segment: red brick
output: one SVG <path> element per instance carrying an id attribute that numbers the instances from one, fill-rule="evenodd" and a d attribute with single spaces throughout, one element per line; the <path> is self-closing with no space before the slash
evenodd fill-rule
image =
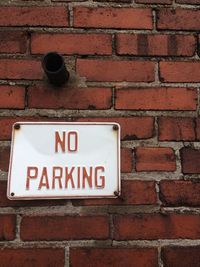
<path id="1" fill-rule="evenodd" d="M 200 138 L 200 118 L 197 118 L 196 121 L 196 129 L 197 139 L 199 142 Z"/>
<path id="2" fill-rule="evenodd" d="M 130 7 L 126 8 L 120 8 L 104 7 L 100 8 L 78 7 L 74 7 L 74 27 L 89 28 L 108 28 L 131 29 L 152 29 L 153 26 L 152 21 L 152 13 L 151 9 L 133 8 Z M 141 17 L 143 18 L 141 21 Z"/>
<path id="3" fill-rule="evenodd" d="M 63 7 L 51 7 L 45 6 L 47 7 L 1 7 L 0 12 L 0 26 L 54 26 L 52 27 L 61 26 L 68 26 L 68 17 L 67 10 Z"/>
<path id="4" fill-rule="evenodd" d="M 124 140 L 145 139 L 147 139 L 153 137 L 154 129 L 154 119 L 151 117 L 113 117 L 107 118 L 109 117 L 103 118 L 90 118 L 86 117 L 88 118 L 76 118 L 73 120 L 77 121 L 90 122 L 96 122 L 94 121 L 101 122 L 116 122 L 120 124 L 121 128 L 121 139 Z M 0 126 L 1 124 L 1 119 L 0 121 Z"/>
<path id="5" fill-rule="evenodd" d="M 75 239 L 73 240 L 86 239 L 105 239 L 109 238 L 109 221 L 107 216 L 36 216 L 30 217 L 26 216 L 28 217 L 23 217 L 21 224 L 21 236 L 22 240 L 30 241 L 33 240 L 70 240 Z"/>
<path id="6" fill-rule="evenodd" d="M 173 246 L 174 247 L 166 247 L 162 248 L 161 257 L 165 267 L 191 267 L 200 267 L 200 246 L 181 247 L 177 247 Z"/>
<path id="7" fill-rule="evenodd" d="M 155 62 L 139 61 L 132 61 L 108 60 L 86 59 L 77 59 L 76 69 L 79 75 L 85 77 L 89 81 L 122 81 L 149 82 L 154 81 L 155 77 L 154 76 Z"/>
<path id="8" fill-rule="evenodd" d="M 10 108 L 13 109 L 24 109 L 25 105 L 25 88 L 21 86 L 11 86 L 4 85 L 0 86 L 0 109 Z"/>
<path id="9" fill-rule="evenodd" d="M 12 126 L 15 122 L 20 121 L 21 117 L 0 117 L 0 129 L 1 127 L 0 136 L 0 140 L 9 140 L 11 139 L 12 127 Z"/>
<path id="10" fill-rule="evenodd" d="M 0 147 L 0 170 L 4 171 L 8 171 L 9 163 L 10 152 L 10 148 L 8 147 Z"/>
<path id="11" fill-rule="evenodd" d="M 172 4 L 172 0 L 135 0 L 136 3 L 153 4 Z"/>
<path id="12" fill-rule="evenodd" d="M 158 121 L 159 131 L 159 140 L 162 141 L 194 141 L 195 139 L 195 127 L 194 120 L 193 118 L 177 117 L 160 117 Z"/>
<path id="13" fill-rule="evenodd" d="M 107 109 L 111 108 L 112 104 L 112 90 L 109 88 L 68 88 L 66 87 L 59 90 L 53 90 L 49 87 L 38 86 L 34 86 L 29 88 L 28 93 L 28 106 L 31 108 L 52 108 L 57 109 L 61 108 L 74 109 Z M 48 98 L 46 97 L 48 94 Z"/>
<path id="14" fill-rule="evenodd" d="M 187 147 L 183 148 L 182 148 L 180 152 L 181 156 L 182 172 L 185 174 L 191 174 L 200 173 L 200 150 Z"/>
<path id="15" fill-rule="evenodd" d="M 186 9 L 179 8 L 175 9 L 160 9 L 158 12 L 158 16 L 157 25 L 158 29 L 162 29 L 181 30 L 200 30 L 200 10 L 190 9 Z"/>
<path id="16" fill-rule="evenodd" d="M 117 34 L 116 43 L 117 53 L 120 55 L 124 55 L 129 54 L 127 55 L 150 56 L 191 56 L 195 53 L 196 45 L 196 41 L 194 35 L 183 35 L 155 34 L 124 34 L 119 33 L 121 34 Z"/>
<path id="17" fill-rule="evenodd" d="M 52 2 L 85 2 L 88 0 L 52 0 Z"/>
<path id="18" fill-rule="evenodd" d="M 119 215 L 114 218 L 114 238 L 117 240 L 131 240 L 140 239 L 144 240 L 169 239 L 198 239 L 200 236 L 200 219 L 199 215 L 183 214 L 141 214 L 137 215 Z"/>
<path id="19" fill-rule="evenodd" d="M 133 1 L 131 0 L 95 0 L 98 2 L 110 2 L 123 3 L 130 3 Z"/>
<path id="20" fill-rule="evenodd" d="M 19 200 L 12 201 L 8 199 L 6 194 L 7 188 L 7 181 L 0 181 L 0 207 L 29 207 L 36 206 L 40 207 L 47 206 L 51 206 L 66 205 L 66 200 L 28 200 L 23 200 L 19 201 Z"/>
<path id="21" fill-rule="evenodd" d="M 200 82 L 200 62 L 196 61 L 184 62 L 171 62 L 167 61 L 169 62 L 160 62 L 160 76 L 162 81 L 165 82 Z"/>
<path id="22" fill-rule="evenodd" d="M 122 183 L 121 198 L 111 199 L 90 199 L 78 200 L 74 200 L 73 203 L 76 206 L 95 206 L 114 205 L 118 205 L 122 206 L 127 205 L 150 205 L 157 204 L 157 197 L 156 193 L 155 182 L 153 181 L 144 181 L 122 180 Z"/>
<path id="23" fill-rule="evenodd" d="M 83 262 L 85 267 L 89 267 L 93 266 L 100 267 L 107 267 L 111 266 L 122 267 L 128 266 L 141 267 L 158 267 L 157 258 L 157 250 L 154 248 L 70 248 L 70 266 L 77 267 L 83 266 Z"/>
<path id="24" fill-rule="evenodd" d="M 197 93 L 196 89 L 192 88 L 175 88 L 164 87 L 160 88 L 121 88 L 116 90 L 116 97 L 115 108 L 123 110 L 196 110 L 197 104 Z"/>
<path id="25" fill-rule="evenodd" d="M 0 249 L 0 257 L 1 267 L 25 267 L 29 266 L 31 267 L 38 266 L 47 267 L 54 266 L 59 267 L 63 267 L 65 263 L 65 253 L 64 249 L 58 248 L 4 248 Z"/>
<path id="26" fill-rule="evenodd" d="M 199 206 L 200 204 L 200 183 L 198 180 L 194 181 L 177 181 L 173 180 L 175 181 L 161 181 L 160 186 L 160 198 L 164 206 Z"/>
<path id="27" fill-rule="evenodd" d="M 0 53 L 20 53 L 22 54 L 26 52 L 27 46 L 27 35 L 25 32 L 13 31 L 0 31 L 0 41 L 1 39 L 0 46 Z"/>
<path id="28" fill-rule="evenodd" d="M 0 59 L 0 79 L 26 79 L 24 80 L 30 79 L 37 80 L 42 79 L 43 75 L 40 62 L 36 60 L 13 59 L 12 59 Z"/>
<path id="29" fill-rule="evenodd" d="M 16 219 L 15 215 L 5 214 L 1 214 L 0 217 L 0 241 L 10 241 L 15 239 L 15 227 Z"/>
<path id="30" fill-rule="evenodd" d="M 200 0 L 176 0 L 177 3 L 184 4 L 200 4 Z"/>
<path id="31" fill-rule="evenodd" d="M 69 3 L 74 2 L 85 2 L 88 0 L 50 0 L 53 2 L 71 2 Z M 45 0 L 42 0 L 43 1 Z M 41 0 L 40 0 L 40 1 L 41 1 Z"/>
<path id="32" fill-rule="evenodd" d="M 108 34 L 89 34 L 85 33 L 83 34 L 73 33 L 74 34 L 67 33 L 64 34 L 33 34 L 31 41 L 31 50 L 33 54 L 42 54 L 46 53 L 50 51 L 56 51 L 60 53 L 69 55 L 73 54 L 88 55 L 112 55 L 112 36 Z"/>
<path id="33" fill-rule="evenodd" d="M 128 173 L 128 172 L 132 172 L 133 166 L 133 154 L 132 149 L 126 148 L 122 148 L 121 151 L 121 172 Z"/>
<path id="34" fill-rule="evenodd" d="M 136 170 L 139 171 L 175 171 L 176 169 L 176 160 L 175 155 L 173 149 L 169 148 L 159 147 L 139 147 L 137 148 L 136 149 Z"/>

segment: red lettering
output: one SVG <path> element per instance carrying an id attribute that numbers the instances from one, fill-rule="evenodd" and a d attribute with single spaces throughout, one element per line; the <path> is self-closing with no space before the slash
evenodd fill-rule
<path id="1" fill-rule="evenodd" d="M 77 167 L 77 188 L 80 188 L 80 167 Z"/>
<path id="2" fill-rule="evenodd" d="M 36 167 L 27 167 L 27 171 L 26 186 L 26 190 L 29 190 L 30 188 L 30 180 L 32 179 L 36 179 L 38 176 L 38 168 Z"/>
<path id="3" fill-rule="evenodd" d="M 39 191 L 42 187 L 46 187 L 46 189 L 49 189 L 49 184 L 47 171 L 47 167 L 43 167 L 42 174 L 40 180 L 39 187 L 38 185 L 38 189 Z"/>
<path id="4" fill-rule="evenodd" d="M 59 186 L 59 188 L 62 189 L 62 181 L 61 181 L 63 173 L 63 169 L 60 167 L 53 167 L 53 172 L 52 185 L 52 189 L 55 189 L 55 182 L 57 179 Z M 59 174 L 57 174 L 57 171 L 59 171 Z"/>
<path id="5" fill-rule="evenodd" d="M 76 152 L 78 148 L 78 133 L 74 131 L 69 131 L 71 132 L 67 133 L 67 151 L 70 152 Z M 61 137 L 59 132 L 57 130 L 55 133 L 55 152 L 58 152 L 59 148 L 59 146 L 62 152 L 66 152 L 66 132 L 62 132 L 62 137 Z"/>
<path id="6" fill-rule="evenodd" d="M 75 132 L 71 131 L 73 132 L 69 132 L 68 135 L 68 151 L 72 152 L 76 152 L 78 147 L 78 137 L 77 132 L 73 131 Z M 74 148 L 72 146 L 72 142 L 73 144 L 72 140 L 74 139 Z M 74 135 L 74 138 L 73 137 Z"/>
<path id="7" fill-rule="evenodd" d="M 105 170 L 103 166 L 98 166 L 96 167 L 95 168 L 95 187 L 101 189 L 105 187 L 105 176 L 99 176 L 98 172 L 99 173 L 100 172 L 104 172 Z M 99 181 L 100 183 L 100 184 L 98 183 Z"/>
<path id="8" fill-rule="evenodd" d="M 63 152 L 65 152 L 65 144 L 66 134 L 64 131 L 62 134 L 62 141 L 60 135 L 59 136 L 59 132 L 56 131 L 55 134 L 55 152 L 58 152 L 58 146 L 59 144 L 62 151 Z"/>
<path id="9" fill-rule="evenodd" d="M 83 188 L 85 188 L 85 182 L 87 179 L 87 182 L 90 188 L 92 188 L 92 167 L 88 168 L 90 169 L 89 173 L 90 172 L 88 175 L 87 171 L 85 167 L 83 167 L 83 176 L 82 180 L 83 178 L 82 183 Z"/>
<path id="10" fill-rule="evenodd" d="M 72 167 L 69 172 L 68 167 L 65 167 L 65 175 L 66 173 L 65 180 L 65 188 L 68 188 L 68 183 L 70 180 L 72 188 L 75 188 L 75 184 L 74 183 L 72 174 L 75 168 L 76 167 Z"/>

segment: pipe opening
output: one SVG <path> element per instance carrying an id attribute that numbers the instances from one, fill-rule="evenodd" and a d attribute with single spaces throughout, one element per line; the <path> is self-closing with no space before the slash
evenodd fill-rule
<path id="1" fill-rule="evenodd" d="M 64 63 L 62 58 L 59 54 L 55 53 L 49 53 L 44 59 L 44 65 L 47 71 L 52 72 L 58 72 L 62 67 Z"/>
<path id="2" fill-rule="evenodd" d="M 46 75 L 47 76 L 50 83 L 56 86 L 60 86 L 67 82 L 69 78 L 69 73 L 66 68 L 63 57 L 59 54 L 56 52 L 49 52 L 43 57 L 42 62 L 42 66 Z"/>

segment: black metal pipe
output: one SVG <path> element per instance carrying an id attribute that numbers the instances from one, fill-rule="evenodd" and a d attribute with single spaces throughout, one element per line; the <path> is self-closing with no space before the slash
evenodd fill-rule
<path id="1" fill-rule="evenodd" d="M 44 71 L 48 78 L 50 83 L 56 86 L 60 86 L 67 82 L 69 78 L 69 73 L 66 68 L 63 57 L 59 54 L 56 52 L 50 52 L 45 55 L 44 56 L 42 60 L 42 66 L 44 70 Z"/>

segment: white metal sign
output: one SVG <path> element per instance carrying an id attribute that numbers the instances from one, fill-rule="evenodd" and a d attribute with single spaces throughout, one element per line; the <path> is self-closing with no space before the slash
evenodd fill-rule
<path id="1" fill-rule="evenodd" d="M 18 122 L 13 127 L 12 142 L 8 181 L 8 186 L 7 195 L 9 199 L 40 199 L 53 198 L 57 199 L 62 198 L 82 198 L 115 197 L 120 194 L 120 126 L 115 123 L 50 123 L 38 122 L 34 123 L 28 122 Z"/>

